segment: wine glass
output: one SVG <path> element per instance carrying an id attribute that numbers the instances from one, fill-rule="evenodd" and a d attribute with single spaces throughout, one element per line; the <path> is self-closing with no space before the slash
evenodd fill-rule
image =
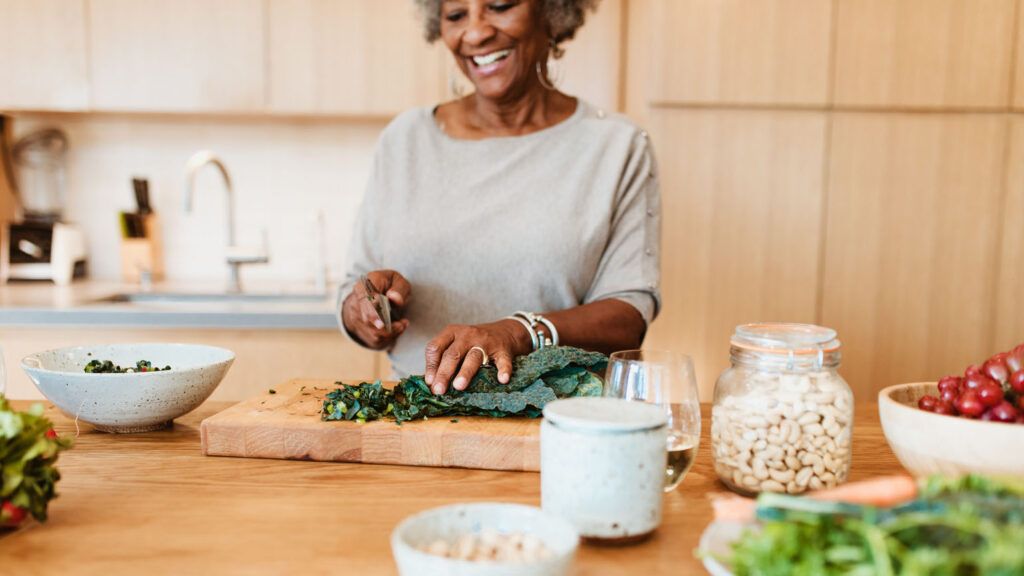
<path id="1" fill-rule="evenodd" d="M 667 464 L 664 490 L 668 493 L 677 487 L 693 464 L 699 443 L 701 422 L 699 399 L 692 359 L 688 356 L 666 350 L 629 350 L 612 353 L 607 368 L 604 395 L 629 401 L 642 401 L 664 406 L 668 420 Z"/>

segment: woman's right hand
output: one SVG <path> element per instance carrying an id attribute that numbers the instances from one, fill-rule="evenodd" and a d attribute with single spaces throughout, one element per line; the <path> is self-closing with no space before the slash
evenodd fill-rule
<path id="1" fill-rule="evenodd" d="M 409 321 L 404 319 L 393 321 L 390 333 L 385 330 L 385 325 L 368 299 L 366 291 L 361 282 L 356 282 L 351 293 L 346 298 L 342 307 L 342 319 L 346 330 L 370 349 L 380 350 L 390 348 L 408 326 Z M 399 272 L 392 270 L 377 270 L 367 273 L 367 278 L 377 290 L 388 298 L 393 311 L 399 311 L 406 306 L 411 296 L 411 285 Z"/>

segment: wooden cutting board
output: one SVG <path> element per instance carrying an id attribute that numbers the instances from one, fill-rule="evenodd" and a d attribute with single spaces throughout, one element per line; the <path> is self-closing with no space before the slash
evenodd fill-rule
<path id="1" fill-rule="evenodd" d="M 442 418 L 405 422 L 400 426 L 389 420 L 374 421 L 363 424 L 347 421 L 322 421 L 319 416 L 324 396 L 336 387 L 333 381 L 295 379 L 274 388 L 275 394 L 268 393 L 239 403 L 201 422 L 201 439 L 203 454 L 211 456 L 221 456 L 468 468 L 525 471 L 539 471 L 539 419 L 470 417 Z"/>

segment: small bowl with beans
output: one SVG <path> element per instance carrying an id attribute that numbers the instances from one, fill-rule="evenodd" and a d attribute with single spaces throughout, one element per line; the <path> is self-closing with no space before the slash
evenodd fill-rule
<path id="1" fill-rule="evenodd" d="M 445 506 L 428 510 L 404 519 L 394 530 L 391 537 L 392 549 L 400 574 L 422 576 L 560 576 L 568 573 L 579 542 L 578 532 L 566 521 L 532 506 L 503 503 L 475 503 Z"/>

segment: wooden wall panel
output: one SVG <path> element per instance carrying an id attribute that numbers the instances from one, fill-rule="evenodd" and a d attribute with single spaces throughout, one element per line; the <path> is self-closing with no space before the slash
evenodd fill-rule
<path id="1" fill-rule="evenodd" d="M 652 99 L 664 102 L 705 102 L 823 104 L 827 98 L 832 0 L 656 0 L 652 5 L 654 76 Z"/>
<path id="2" fill-rule="evenodd" d="M 0 0 L 0 21 L 4 29 L 0 36 L 0 110 L 26 109 L 83 110 L 88 104 L 84 0 Z"/>
<path id="3" fill-rule="evenodd" d="M 652 348 L 668 348 L 693 355 L 703 399 L 709 399 L 717 375 L 728 365 L 729 339 L 737 324 L 761 321 L 814 322 L 818 287 L 822 215 L 825 118 L 821 113 L 654 110 L 651 116 L 660 168 L 663 209 L 662 256 L 664 307 L 644 346 Z"/>
<path id="4" fill-rule="evenodd" d="M 623 110 L 632 120 L 642 126 L 650 126 L 651 109 L 649 104 L 652 91 L 652 79 L 663 72 L 654 66 L 652 39 L 654 31 L 653 11 L 654 3 L 659 0 L 627 0 L 624 13 L 625 21 L 624 61 L 625 65 L 622 78 L 623 86 Z"/>
<path id="5" fill-rule="evenodd" d="M 917 107 L 973 107 L 994 108 L 1007 106 L 1013 46 L 1015 0 L 838 0 L 836 27 L 835 102 L 842 105 Z"/>
<path id="6" fill-rule="evenodd" d="M 946 373 L 961 371 L 969 363 L 989 356 L 992 348 L 991 310 L 1001 207 L 1006 120 L 998 115 L 960 115 L 836 114 L 832 133 L 822 323 L 837 330 L 844 345 L 843 373 L 861 400 L 868 400 L 879 388 L 896 383 L 937 379 Z"/>
<path id="7" fill-rule="evenodd" d="M 1013 101 L 1012 104 L 1015 109 L 1024 109 L 1024 2 L 1018 0 L 1019 4 L 1017 12 L 1016 49 L 1016 59 L 1014 75 Z"/>
<path id="8" fill-rule="evenodd" d="M 996 309 L 994 325 L 995 331 L 995 341 L 991 352 L 1000 351 L 1024 342 L 1024 117 L 1014 116 L 1011 121 L 1010 142 L 1007 170 L 1007 188 L 1002 213 L 1002 239 L 1000 259 L 997 270 Z"/>
<path id="9" fill-rule="evenodd" d="M 13 399 L 38 399 L 43 397 L 19 365 L 22 357 L 38 351 L 67 346 L 132 342 L 174 342 L 204 344 L 224 347 L 235 352 L 237 359 L 210 399 L 235 401 L 253 397 L 282 382 L 299 377 L 352 380 L 386 377 L 391 371 L 385 355 L 360 348 L 337 331 L 289 330 L 153 329 L 112 328 L 100 330 L 78 327 L 51 327 L 0 327 L 0 338 L 8 372 L 7 395 Z"/>
<path id="10" fill-rule="evenodd" d="M 264 101 L 264 17 L 262 0 L 179 0 L 169 3 L 158 0 L 89 0 L 90 54 L 92 102 L 95 110 L 180 112 L 221 112 L 240 113 L 261 111 Z"/>
<path id="11" fill-rule="evenodd" d="M 598 107 L 612 111 L 620 111 L 622 107 L 620 88 L 622 81 L 620 76 L 623 47 L 624 0 L 602 0 L 596 13 L 588 13 L 584 24 L 574 39 L 564 44 L 566 53 L 558 63 L 563 72 L 563 80 L 559 86 L 561 90 L 571 95 L 579 96 Z"/>
<path id="12" fill-rule="evenodd" d="M 268 6 L 269 109 L 273 112 L 393 115 L 413 106 L 433 104 L 447 96 L 443 66 L 445 50 L 440 42 L 431 47 L 423 38 L 423 28 L 415 6 L 407 0 L 270 0 Z"/>

